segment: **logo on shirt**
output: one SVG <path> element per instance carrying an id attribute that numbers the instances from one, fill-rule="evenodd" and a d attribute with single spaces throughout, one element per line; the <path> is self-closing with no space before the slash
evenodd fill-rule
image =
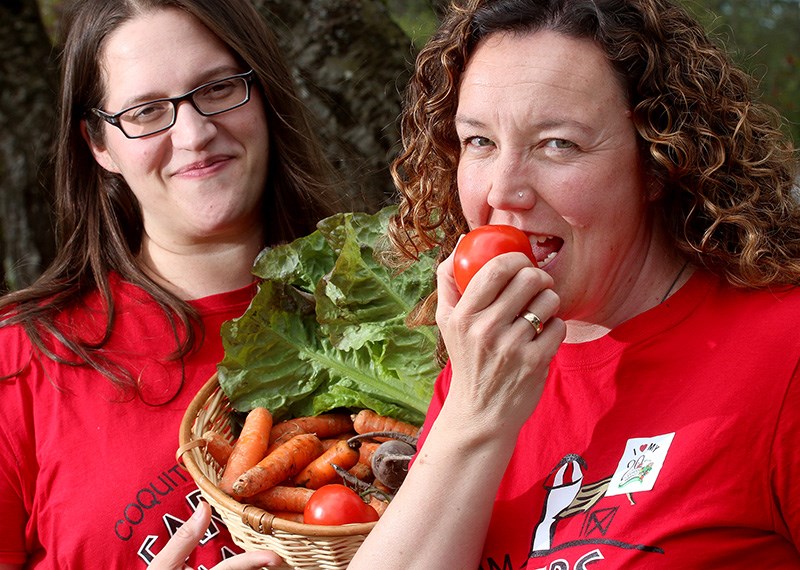
<path id="1" fill-rule="evenodd" d="M 611 479 L 606 496 L 610 496 L 652 490 L 656 480 L 663 466 L 667 453 L 675 434 L 675 432 L 650 438 L 636 438 L 628 440 L 625 452 L 618 465 L 617 469 Z"/>
<path id="2" fill-rule="evenodd" d="M 546 497 L 541 516 L 534 529 L 529 558 L 543 557 L 568 546 L 599 544 L 659 553 L 664 551 L 655 546 L 628 543 L 604 538 L 617 512 L 617 507 L 591 510 L 601 498 L 625 494 L 634 505 L 633 493 L 649 491 L 653 489 L 663 466 L 675 433 L 670 433 L 653 437 L 629 439 L 615 472 L 609 477 L 593 482 L 586 482 L 585 477 L 587 466 L 584 458 L 574 454 L 567 455 L 554 467 L 544 482 Z M 553 544 L 559 522 L 578 514 L 586 515 L 583 529 L 585 538 L 570 541 L 564 545 Z M 585 560 L 583 564 L 604 558 L 598 549 L 591 551 L 592 560 Z"/>

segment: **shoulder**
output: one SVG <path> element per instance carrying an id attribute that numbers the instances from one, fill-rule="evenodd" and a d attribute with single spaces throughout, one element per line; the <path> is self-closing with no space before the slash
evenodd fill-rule
<path id="1" fill-rule="evenodd" d="M 748 318 L 754 321 L 762 321 L 766 319 L 781 321 L 786 326 L 797 327 L 797 322 L 788 319 L 793 316 L 800 318 L 800 287 L 794 286 L 778 286 L 766 288 L 751 289 L 736 287 L 725 283 L 720 289 L 720 302 L 728 303 L 742 318 Z M 747 314 L 742 314 L 743 311 L 751 311 Z"/>
<path id="2" fill-rule="evenodd" d="M 800 287 L 786 286 L 753 289 L 737 287 L 719 280 L 692 321 L 695 326 L 694 341 L 705 343 L 708 349 L 724 353 L 744 371 L 749 371 L 751 380 L 758 383 L 765 382 L 777 390 L 786 389 L 800 366 Z"/>
<path id="3" fill-rule="evenodd" d="M 5 324 L 0 326 L 0 340 L 5 348 L 5 342 L 17 342 L 23 339 L 27 339 L 28 337 L 26 332 L 21 324 Z"/>
<path id="4" fill-rule="evenodd" d="M 771 344 L 780 347 L 783 358 L 790 358 L 794 355 L 800 355 L 800 287 L 794 286 L 779 286 L 759 289 L 737 287 L 721 281 L 709 297 L 705 306 L 707 319 L 715 321 L 710 326 L 719 330 L 725 330 L 746 340 L 753 348 Z"/>
<path id="5" fill-rule="evenodd" d="M 706 304 L 713 305 L 716 310 L 727 307 L 731 307 L 731 318 L 747 316 L 756 320 L 775 315 L 785 317 L 792 314 L 800 315 L 800 286 L 788 285 L 780 285 L 758 288 L 735 286 L 720 277 L 716 277 L 706 273 L 701 273 L 696 277 L 703 283 L 704 293 Z M 743 310 L 758 311 L 757 315 L 742 315 Z"/>
<path id="6" fill-rule="evenodd" d="M 33 351 L 33 346 L 23 326 L 18 324 L 10 325 L 0 326 L 0 359 L 0 378 L 16 375 L 29 366 Z"/>
<path id="7" fill-rule="evenodd" d="M 30 424 L 30 415 L 28 411 L 33 407 L 36 400 L 33 376 L 37 375 L 33 370 L 38 368 L 34 360 L 34 348 L 21 324 L 0 326 L 0 397 L 0 431 L 3 435 L 3 445 L 12 445 L 11 441 L 24 442 L 35 433 Z M 25 445 L 21 443 L 20 448 L 15 451 L 19 459 L 19 452 Z"/>

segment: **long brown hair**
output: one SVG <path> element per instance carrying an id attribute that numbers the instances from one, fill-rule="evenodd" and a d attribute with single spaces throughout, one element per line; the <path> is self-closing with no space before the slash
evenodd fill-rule
<path id="1" fill-rule="evenodd" d="M 142 243 L 143 222 L 139 204 L 123 178 L 98 166 L 81 134 L 80 123 L 85 119 L 89 136 L 102 142 L 101 120 L 86 110 L 101 106 L 105 89 L 99 60 L 106 37 L 123 23 L 140 14 L 167 8 L 181 9 L 197 18 L 224 42 L 245 67 L 254 69 L 262 93 L 270 132 L 267 182 L 264 192 L 262 219 L 266 247 L 313 232 L 316 222 L 344 204 L 335 171 L 324 156 L 307 112 L 294 90 L 292 77 L 275 37 L 265 21 L 248 0 L 79 0 L 70 2 L 62 20 L 61 83 L 59 120 L 55 154 L 55 205 L 57 252 L 54 261 L 33 285 L 0 298 L 1 325 L 20 323 L 39 350 L 58 361 L 45 339 L 56 339 L 82 363 L 88 364 L 124 388 L 136 385 L 130 376 L 101 355 L 114 326 L 115 308 L 108 277 L 113 272 L 146 291 L 160 305 L 172 324 L 176 340 L 175 359 L 182 358 L 196 346 L 197 315 L 190 306 L 155 283 L 142 270 L 136 259 Z M 107 309 L 104 335 L 92 342 L 75 337 L 57 327 L 56 315 L 94 290 L 99 292 Z"/>
<path id="2" fill-rule="evenodd" d="M 626 88 L 642 154 L 661 191 L 661 200 L 655 203 L 677 249 L 693 261 L 721 275 L 735 285 L 756 287 L 800 282 L 800 212 L 796 195 L 797 158 L 792 143 L 781 129 L 781 118 L 774 109 L 756 100 L 754 79 L 733 64 L 724 49 L 712 42 L 700 24 L 683 9 L 667 0 L 462 0 L 454 3 L 434 36 L 418 55 L 415 71 L 406 92 L 402 126 L 403 151 L 393 164 L 393 175 L 401 195 L 400 209 L 389 230 L 400 256 L 411 261 L 422 251 L 441 245 L 440 260 L 450 254 L 459 235 L 468 229 L 459 203 L 455 179 L 460 150 L 454 124 L 460 77 L 476 46 L 489 35 L 503 32 L 521 34 L 549 29 L 572 37 L 591 39 L 601 47 Z"/>

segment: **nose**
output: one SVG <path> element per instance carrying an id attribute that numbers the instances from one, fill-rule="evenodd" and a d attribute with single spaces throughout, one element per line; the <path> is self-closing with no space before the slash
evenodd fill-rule
<path id="1" fill-rule="evenodd" d="M 492 166 L 489 192 L 487 198 L 489 206 L 496 210 L 518 211 L 531 209 L 536 203 L 537 195 L 534 187 L 531 169 L 522 155 L 509 153 L 501 154 Z"/>
<path id="2" fill-rule="evenodd" d="M 196 150 L 204 147 L 217 133 L 217 127 L 212 117 L 206 117 L 200 114 L 189 100 L 180 102 L 176 109 L 175 123 L 169 130 L 174 146 L 190 150 Z"/>

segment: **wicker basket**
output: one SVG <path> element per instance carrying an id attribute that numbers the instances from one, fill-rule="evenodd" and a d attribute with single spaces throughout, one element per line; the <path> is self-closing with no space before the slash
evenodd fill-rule
<path id="1" fill-rule="evenodd" d="M 334 526 L 308 525 L 279 518 L 257 507 L 239 502 L 217 488 L 221 470 L 214 460 L 205 453 L 202 435 L 210 429 L 222 434 L 231 441 L 233 440 L 230 416 L 232 409 L 214 374 L 191 402 L 181 422 L 177 455 L 191 475 L 204 497 L 220 516 L 229 530 L 234 541 L 245 550 L 272 550 L 282 557 L 290 569 L 302 569 L 340 570 L 346 568 L 356 551 L 376 523 L 369 523 Z"/>

